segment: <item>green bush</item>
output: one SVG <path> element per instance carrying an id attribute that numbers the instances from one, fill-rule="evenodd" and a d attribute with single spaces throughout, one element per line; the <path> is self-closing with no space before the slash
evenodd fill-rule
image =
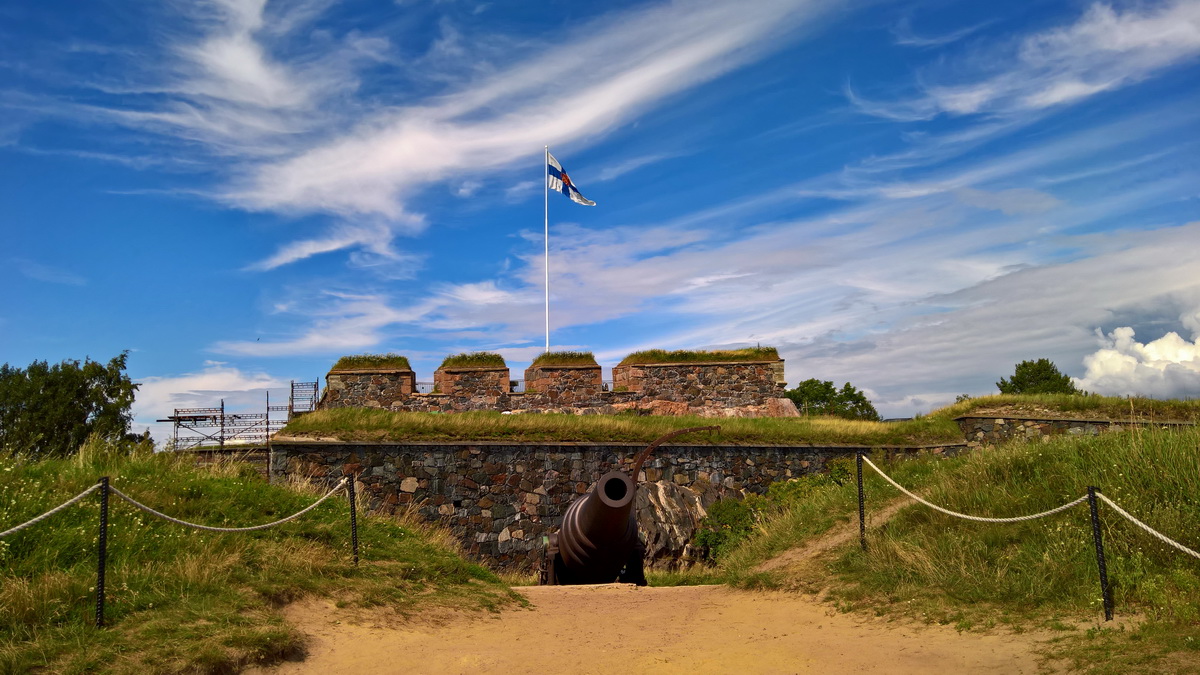
<path id="1" fill-rule="evenodd" d="M 742 499 L 728 498 L 719 500 L 709 507 L 707 516 L 702 520 L 694 537 L 694 544 L 702 549 L 704 559 L 709 562 L 716 562 L 751 534 L 761 513 L 768 508 L 768 499 L 754 495 L 749 495 Z"/>
<path id="2" fill-rule="evenodd" d="M 727 554 L 736 548 L 753 533 L 765 516 L 779 512 L 808 497 L 817 489 L 833 485 L 844 485 L 854 479 L 853 459 L 837 458 L 827 462 L 827 472 L 809 474 L 793 479 L 771 483 L 765 495 L 748 495 L 744 498 L 729 498 L 718 500 L 708 510 L 707 516 L 701 521 L 693 541 L 694 545 L 701 548 L 706 562 L 717 563 Z"/>

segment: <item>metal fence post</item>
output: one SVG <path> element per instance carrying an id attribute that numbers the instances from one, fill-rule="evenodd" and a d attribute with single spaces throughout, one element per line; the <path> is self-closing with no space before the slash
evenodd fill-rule
<path id="1" fill-rule="evenodd" d="M 857 481 L 858 507 L 860 538 L 860 544 L 863 551 L 867 551 L 867 547 L 865 535 L 865 512 L 863 482 L 863 457 L 860 451 L 856 455 Z"/>
<path id="2" fill-rule="evenodd" d="M 1097 500 L 1096 496 L 1097 488 L 1093 486 L 1088 486 L 1088 499 L 1092 529 L 1098 565 L 1101 588 L 1106 621 L 1111 621 L 1113 617 L 1113 601 L 1111 588 L 1108 579 L 1101 532 Z"/>
<path id="3" fill-rule="evenodd" d="M 108 513 L 109 483 L 109 476 L 103 476 L 100 480 L 100 516 L 98 550 L 98 559 L 96 593 L 95 624 L 98 628 L 104 626 L 105 586 Z"/>
<path id="4" fill-rule="evenodd" d="M 356 499 L 355 486 L 356 476 L 350 476 L 347 485 L 348 496 L 350 511 L 350 518 L 352 541 L 353 563 L 356 567 L 359 561 L 359 548 L 357 528 L 356 507 Z"/>

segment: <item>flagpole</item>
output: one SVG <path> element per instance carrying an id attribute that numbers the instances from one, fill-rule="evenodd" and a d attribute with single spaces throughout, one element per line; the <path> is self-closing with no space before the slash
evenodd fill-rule
<path id="1" fill-rule="evenodd" d="M 544 285 L 545 291 L 545 328 L 546 334 L 545 351 L 550 352 L 549 311 L 549 269 L 548 246 L 548 175 L 549 159 L 548 146 L 545 146 L 545 153 L 542 171 L 543 175 L 544 197 L 544 265 L 545 281 Z"/>

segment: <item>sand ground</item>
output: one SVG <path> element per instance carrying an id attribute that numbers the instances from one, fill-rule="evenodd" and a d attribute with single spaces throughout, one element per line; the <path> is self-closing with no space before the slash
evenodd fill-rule
<path id="1" fill-rule="evenodd" d="M 1011 674 L 1049 672 L 1038 660 L 1039 635 L 960 633 L 950 627 L 919 625 L 842 613 L 806 594 L 738 591 L 720 585 L 654 588 L 612 584 L 596 586 L 518 588 L 532 606 L 509 609 L 497 614 L 445 614 L 405 620 L 390 613 L 338 610 L 329 599 L 312 599 L 288 607 L 287 618 L 312 638 L 306 659 L 252 672 L 263 674 L 410 673 L 450 674 L 511 673 L 870 673 L 908 674 L 997 673 Z"/>

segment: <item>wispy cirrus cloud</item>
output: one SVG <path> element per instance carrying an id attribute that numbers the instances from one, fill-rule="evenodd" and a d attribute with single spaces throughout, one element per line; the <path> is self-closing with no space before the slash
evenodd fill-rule
<path id="1" fill-rule="evenodd" d="M 83 277 L 66 269 L 41 263 L 23 258 L 10 258 L 9 263 L 21 274 L 27 278 L 48 283 L 78 286 L 87 285 L 87 280 Z"/>
<path id="2" fill-rule="evenodd" d="M 166 32 L 163 61 L 140 58 L 141 80 L 89 84 L 113 97 L 108 104 L 73 105 L 68 113 L 184 141 L 220 157 L 227 180 L 210 194 L 228 206 L 289 214 L 323 213 L 340 219 L 329 233 L 289 243 L 250 268 L 268 270 L 329 251 L 362 248 L 382 254 L 396 235 L 418 232 L 421 216 L 408 205 L 423 189 L 454 174 L 463 186 L 481 183 L 478 178 L 529 159 L 545 144 L 587 144 L 672 95 L 739 68 L 816 27 L 840 5 L 826 0 L 763 0 L 749 13 L 730 5 L 699 2 L 661 3 L 613 12 L 570 29 L 554 40 L 524 40 L 496 50 L 496 39 L 474 40 L 446 20 L 421 61 L 429 67 L 404 71 L 407 78 L 426 72 L 419 94 L 395 104 L 360 90 L 364 66 L 396 60 L 387 38 L 356 33 L 311 40 L 301 38 L 330 3 L 318 1 L 264 3 L 258 0 L 214 0 L 170 5 L 190 17 L 190 30 Z M 666 157 L 654 154 L 607 169 L 602 181 Z M 365 220 L 371 237 L 350 234 Z"/>
<path id="3" fill-rule="evenodd" d="M 1007 43 L 973 47 L 951 64 L 940 64 L 921 73 L 918 96 L 883 101 L 872 100 L 848 88 L 847 96 L 862 112 L 896 120 L 926 120 L 942 115 L 956 116 L 976 114 L 1034 112 L 1079 101 L 1102 92 L 1116 90 L 1141 81 L 1168 68 L 1196 59 L 1200 54 L 1200 4 L 1192 0 L 1173 0 L 1166 2 L 1133 5 L 1121 10 L 1099 2 L 1090 6 L 1074 23 L 1020 37 Z"/>
<path id="4" fill-rule="evenodd" d="M 904 17 L 892 29 L 895 44 L 905 46 L 921 48 L 938 47 L 953 43 L 962 40 L 995 23 L 994 21 L 986 21 L 967 26 L 939 35 L 917 35 L 911 27 L 911 19 Z"/>
<path id="5" fill-rule="evenodd" d="M 649 165 L 681 156 L 681 154 L 651 154 L 628 159 L 613 165 L 604 166 L 596 175 L 595 180 L 601 182 L 613 180 L 621 176 Z"/>

